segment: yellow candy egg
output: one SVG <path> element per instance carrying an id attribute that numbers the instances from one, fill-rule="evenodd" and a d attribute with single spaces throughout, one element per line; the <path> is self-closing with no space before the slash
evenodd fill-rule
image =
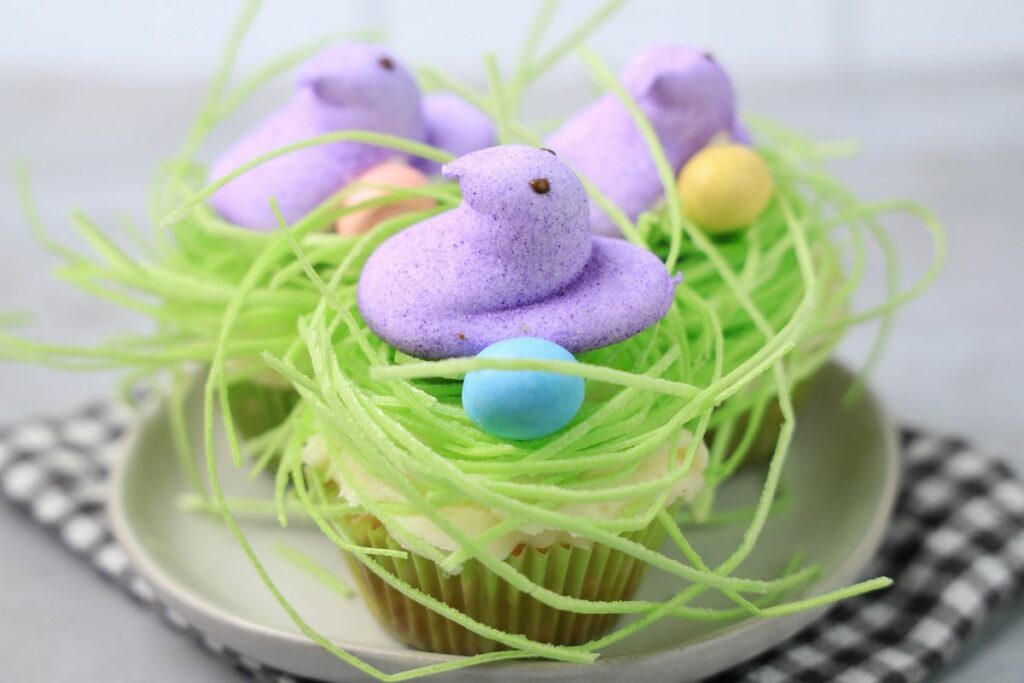
<path id="1" fill-rule="evenodd" d="M 696 154 L 684 165 L 678 180 L 678 191 L 683 203 L 683 211 L 688 218 L 707 232 L 715 234 L 731 232 L 749 225 L 767 206 L 773 190 L 773 183 L 769 167 L 758 154 L 747 146 L 733 144 L 710 145 Z"/>
<path id="2" fill-rule="evenodd" d="M 342 201 L 344 206 L 354 206 L 383 196 L 389 193 L 388 188 L 414 188 L 426 186 L 430 181 L 424 174 L 415 168 L 399 161 L 391 161 L 372 167 L 357 178 L 354 182 L 369 185 L 355 190 Z M 342 235 L 357 235 L 367 232 L 383 221 L 401 214 L 433 208 L 437 202 L 427 197 L 412 197 L 384 205 L 364 209 L 342 216 L 336 223 L 336 231 Z"/>

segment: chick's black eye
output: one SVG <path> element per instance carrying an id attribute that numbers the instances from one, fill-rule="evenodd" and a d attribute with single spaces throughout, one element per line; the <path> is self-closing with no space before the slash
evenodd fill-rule
<path id="1" fill-rule="evenodd" d="M 706 51 L 702 53 L 702 54 L 705 59 L 710 62 L 715 63 L 716 61 L 714 55 L 710 52 Z"/>
<path id="2" fill-rule="evenodd" d="M 394 61 L 390 58 L 385 56 L 380 58 L 378 62 L 380 66 L 386 70 L 390 71 L 394 70 L 395 66 Z"/>
<path id="3" fill-rule="evenodd" d="M 542 146 L 541 150 L 549 153 L 554 156 L 557 156 L 556 152 L 553 150 L 549 148 L 543 148 Z"/>
<path id="4" fill-rule="evenodd" d="M 547 178 L 538 178 L 530 181 L 529 184 L 535 193 L 540 194 L 547 194 L 550 190 L 550 184 Z"/>

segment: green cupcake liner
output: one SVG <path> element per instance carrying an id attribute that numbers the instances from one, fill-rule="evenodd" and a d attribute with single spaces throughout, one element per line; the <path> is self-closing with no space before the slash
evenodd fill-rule
<path id="1" fill-rule="evenodd" d="M 260 436 L 283 422 L 299 400 L 299 394 L 290 386 L 277 386 L 252 380 L 246 380 L 231 385 L 230 390 L 231 413 L 235 427 L 244 439 L 251 439 Z"/>
<path id="2" fill-rule="evenodd" d="M 378 556 L 370 559 L 401 580 L 486 625 L 538 641 L 558 645 L 576 645 L 588 642 L 611 630 L 619 614 L 584 614 L 552 608 L 509 585 L 477 560 L 468 560 L 457 575 L 446 575 L 435 562 L 410 552 L 407 559 Z M 647 563 L 597 542 L 586 548 L 560 545 L 543 548 L 521 546 L 504 561 L 537 584 L 566 596 L 596 601 L 628 600 L 636 591 Z M 358 559 L 346 553 L 346 558 L 361 592 L 382 627 L 399 640 L 412 647 L 434 652 L 469 656 L 504 649 L 504 645 L 474 633 L 409 598 L 383 581 Z M 379 549 L 404 550 L 375 517 L 360 514 L 340 522 L 356 544 Z M 652 548 L 660 546 L 665 531 L 657 524 L 623 536 Z"/>

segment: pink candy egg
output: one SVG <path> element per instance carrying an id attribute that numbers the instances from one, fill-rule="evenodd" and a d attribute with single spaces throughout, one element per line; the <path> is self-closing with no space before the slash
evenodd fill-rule
<path id="1" fill-rule="evenodd" d="M 377 186 L 358 188 L 344 198 L 343 205 L 347 207 L 357 205 L 389 194 L 389 188 L 416 188 L 428 185 L 429 181 L 426 175 L 411 166 L 399 161 L 389 161 L 370 168 L 352 182 Z M 335 223 L 338 234 L 347 236 L 363 234 L 387 219 L 406 213 L 430 209 L 436 205 L 435 200 L 427 197 L 410 197 L 410 198 L 380 206 L 366 208 L 343 216 Z"/>

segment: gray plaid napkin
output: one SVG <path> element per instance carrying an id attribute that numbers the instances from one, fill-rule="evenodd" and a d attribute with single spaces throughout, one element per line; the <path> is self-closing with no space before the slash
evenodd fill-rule
<path id="1" fill-rule="evenodd" d="M 715 683 L 747 680 L 754 683 L 839 681 L 845 683 L 918 681 L 942 665 L 994 608 L 1024 587 L 1024 488 L 998 458 L 975 451 L 962 441 L 905 430 L 901 436 L 906 469 L 903 490 L 873 572 L 894 577 L 893 588 L 838 604 L 821 620 L 780 647 L 711 679 Z M 100 402 L 68 417 L 32 421 L 0 430 L 0 495 L 137 601 L 161 616 L 167 624 L 260 683 L 295 681 L 291 676 L 241 655 L 205 636 L 160 602 L 145 581 L 134 572 L 127 557 L 110 534 L 105 512 L 105 493 L 112 453 L 117 452 L 132 414 L 111 402 Z"/>

